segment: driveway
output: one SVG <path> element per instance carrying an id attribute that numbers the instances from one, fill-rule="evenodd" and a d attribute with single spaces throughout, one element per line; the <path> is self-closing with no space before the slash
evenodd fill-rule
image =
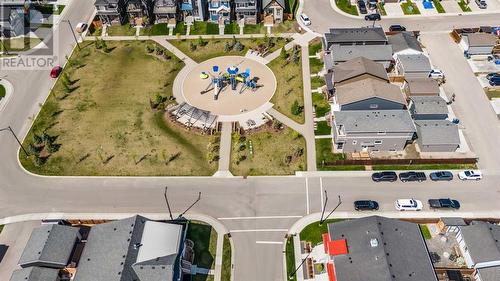
<path id="1" fill-rule="evenodd" d="M 431 9 L 425 9 L 422 1 L 414 1 L 414 2 L 417 6 L 422 16 L 423 15 L 428 16 L 437 15 L 438 13 L 435 7 Z"/>
<path id="2" fill-rule="evenodd" d="M 402 9 L 400 5 L 400 3 L 387 3 L 384 5 L 385 11 L 386 9 L 387 16 L 404 16 L 403 10 Z"/>
<path id="3" fill-rule="evenodd" d="M 457 2 L 458 1 L 452 0 L 444 0 L 446 1 L 441 1 L 441 4 L 446 12 L 447 13 L 461 13 L 463 12 Z"/>

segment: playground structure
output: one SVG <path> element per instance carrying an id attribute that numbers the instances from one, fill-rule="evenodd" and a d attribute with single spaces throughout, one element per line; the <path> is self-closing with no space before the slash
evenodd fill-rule
<path id="1" fill-rule="evenodd" d="M 251 71 L 250 68 L 246 68 L 244 72 L 239 73 L 239 68 L 236 66 L 232 66 L 227 68 L 226 72 L 221 72 L 218 65 L 214 65 L 211 72 L 201 72 L 200 77 L 201 79 L 206 80 L 210 77 L 210 83 L 205 89 L 199 92 L 203 95 L 211 91 L 213 91 L 214 100 L 218 100 L 219 95 L 224 88 L 230 85 L 233 92 L 237 91 L 237 87 L 240 82 L 241 86 L 237 94 L 243 94 L 245 90 L 249 89 L 255 92 L 257 88 L 263 86 L 257 84 L 258 77 L 254 77 L 249 79 Z"/>

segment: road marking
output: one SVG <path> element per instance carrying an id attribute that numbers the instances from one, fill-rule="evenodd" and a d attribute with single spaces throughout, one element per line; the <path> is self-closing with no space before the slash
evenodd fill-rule
<path id="1" fill-rule="evenodd" d="M 287 229 L 244 229 L 240 230 L 230 230 L 230 233 L 236 233 L 253 232 L 286 232 L 289 230 Z"/>
<path id="2" fill-rule="evenodd" d="M 310 214 L 309 199 L 309 192 L 308 179 L 306 176 L 305 180 L 306 188 L 306 204 L 307 214 Z"/>
<path id="3" fill-rule="evenodd" d="M 323 212 L 324 205 L 324 201 L 323 188 L 323 184 L 322 177 L 320 177 L 320 191 L 321 205 L 321 209 Z"/>
<path id="4" fill-rule="evenodd" d="M 281 241 L 256 241 L 256 244 L 278 244 L 282 245 L 284 243 Z"/>
<path id="5" fill-rule="evenodd" d="M 237 217 L 226 217 L 216 218 L 219 220 L 238 220 L 263 219 L 280 219 L 297 218 L 301 218 L 304 216 L 296 215 L 289 215 L 287 216 L 261 216 Z"/>

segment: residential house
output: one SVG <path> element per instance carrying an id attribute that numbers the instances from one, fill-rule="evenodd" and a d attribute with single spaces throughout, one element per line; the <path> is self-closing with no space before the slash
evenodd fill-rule
<path id="1" fill-rule="evenodd" d="M 435 79 L 429 78 L 418 78 L 416 79 L 406 79 L 403 85 L 403 90 L 408 98 L 415 96 L 439 96 L 440 92 L 439 83 Z"/>
<path id="2" fill-rule="evenodd" d="M 39 267 L 34 266 L 32 267 L 18 269 L 14 270 L 11 276 L 10 281 L 60 281 L 59 274 L 59 269 Z"/>
<path id="3" fill-rule="evenodd" d="M 283 0 L 262 0 L 262 7 L 264 20 L 265 24 L 275 24 L 283 22 L 284 13 L 285 7 L 285 1 Z"/>
<path id="4" fill-rule="evenodd" d="M 231 16 L 231 1 L 229 0 L 208 0 L 208 9 L 209 17 L 208 17 L 210 22 L 221 24 L 227 24 L 230 22 Z"/>
<path id="5" fill-rule="evenodd" d="M 154 0 L 154 5 L 153 12 L 155 19 L 155 23 L 166 23 L 170 24 L 175 25 L 177 20 L 179 19 L 179 2 L 175 0 Z"/>
<path id="6" fill-rule="evenodd" d="M 323 234 L 323 240 L 324 248 L 330 259 L 326 264 L 329 280 L 346 281 L 434 281 L 438 280 L 418 224 L 379 216 L 370 216 L 362 218 L 332 223 L 328 224 L 328 233 Z"/>
<path id="7" fill-rule="evenodd" d="M 32 28 L 39 26 L 43 21 L 43 17 L 42 13 L 34 9 L 30 9 L 28 14 L 26 14 L 24 8 L 21 6 L 0 6 L 0 37 L 6 37 L 6 38 L 19 36 L 24 35 L 30 32 Z M 27 19 L 29 20 L 29 25 L 24 21 Z"/>
<path id="8" fill-rule="evenodd" d="M 74 277 L 74 281 L 102 280 L 111 281 L 164 281 L 181 280 L 182 272 L 190 272 L 193 255 L 192 246 L 185 242 L 185 233 L 183 225 L 153 221 L 138 215 L 130 218 L 95 225 L 91 229 Z"/>
<path id="9" fill-rule="evenodd" d="M 412 116 L 415 120 L 443 120 L 448 118 L 448 108 L 447 104 L 445 100 L 439 96 L 412 96 L 411 99 L 410 112 Z"/>
<path id="10" fill-rule="evenodd" d="M 207 16 L 207 1 L 205 0 L 182 0 L 181 9 L 182 13 L 182 17 L 185 21 L 189 18 L 187 17 L 191 17 L 196 21 L 205 21 Z"/>
<path id="11" fill-rule="evenodd" d="M 475 276 L 477 281 L 498 281 L 500 277 L 500 226 L 492 223 L 480 221 L 472 221 L 468 226 L 459 226 L 459 230 L 456 236 L 458 244 L 466 263 L 469 268 L 475 268 Z"/>
<path id="12" fill-rule="evenodd" d="M 149 8 L 147 0 L 128 0 L 127 3 L 127 14 L 129 22 L 133 25 L 147 24 L 146 23 L 148 22 L 143 22 L 143 17 L 150 17 Z"/>
<path id="13" fill-rule="evenodd" d="M 459 126 L 447 120 L 415 120 L 415 124 L 417 131 L 417 144 L 421 152 L 455 152 L 460 145 L 460 139 L 458 127 Z"/>
<path id="14" fill-rule="evenodd" d="M 466 226 L 467 224 L 463 218 L 457 217 L 443 217 L 438 221 L 437 225 L 440 231 L 440 233 L 456 233 L 459 231 L 459 227 L 462 226 Z"/>
<path id="15" fill-rule="evenodd" d="M 126 16 L 126 0 L 96 0 L 95 5 L 97 11 L 97 15 L 100 19 L 103 24 L 108 24 L 112 25 L 117 24 L 121 24 L 125 23 L 127 19 Z"/>
<path id="16" fill-rule="evenodd" d="M 326 53 L 330 52 L 331 45 L 388 45 L 388 40 L 383 29 L 380 27 L 363 27 L 361 28 L 331 28 L 329 32 L 325 33 L 322 39 L 323 49 Z"/>
<path id="17" fill-rule="evenodd" d="M 343 45 L 335 44 L 330 47 L 329 52 L 325 54 L 324 58 L 326 70 L 331 71 L 335 65 L 337 65 L 358 57 L 363 57 L 381 64 L 387 69 L 391 66 L 393 60 L 392 56 L 393 50 L 391 45 Z"/>
<path id="18" fill-rule="evenodd" d="M 260 9 L 259 5 L 260 1 L 254 0 L 234 0 L 235 6 L 235 13 L 236 19 L 239 23 L 242 19 L 243 20 L 245 24 L 256 24 L 259 20 L 259 13 Z"/>
<path id="19" fill-rule="evenodd" d="M 412 32 L 401 32 L 396 34 L 395 34 L 388 37 L 388 41 L 391 46 L 392 44 L 393 54 L 393 58 L 396 59 L 400 55 L 417 55 L 423 53 L 423 51 L 418 40 Z"/>
<path id="20" fill-rule="evenodd" d="M 346 111 L 334 111 L 332 115 L 334 151 L 343 152 L 355 152 L 366 151 L 370 152 L 383 151 L 400 151 L 404 150 L 405 146 L 413 141 L 416 130 L 408 110 L 382 110 L 378 111 L 370 110 L 348 110 Z"/>
<path id="21" fill-rule="evenodd" d="M 494 34 L 490 33 L 464 33 L 461 38 L 460 44 L 464 50 L 464 53 L 471 55 L 487 55 L 491 54 L 493 49 L 497 42 L 497 38 Z"/>
<path id="22" fill-rule="evenodd" d="M 386 71 L 382 64 L 377 63 L 373 61 L 363 57 L 359 57 L 337 65 L 333 69 L 333 83 L 335 87 L 356 81 L 362 80 L 369 77 L 375 78 L 383 81 L 390 82 Z"/>
<path id="23" fill-rule="evenodd" d="M 432 69 L 430 61 L 428 57 L 423 54 L 412 54 L 408 55 L 398 55 L 395 62 L 397 74 L 405 77 L 405 79 L 409 79 L 428 78 Z"/>

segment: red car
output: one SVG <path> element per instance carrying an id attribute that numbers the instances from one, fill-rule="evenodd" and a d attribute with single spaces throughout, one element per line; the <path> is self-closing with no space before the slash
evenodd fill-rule
<path id="1" fill-rule="evenodd" d="M 62 67 L 58 66 L 54 66 L 56 67 L 53 67 L 50 73 L 50 77 L 53 78 L 57 78 L 60 74 L 62 71 Z"/>

